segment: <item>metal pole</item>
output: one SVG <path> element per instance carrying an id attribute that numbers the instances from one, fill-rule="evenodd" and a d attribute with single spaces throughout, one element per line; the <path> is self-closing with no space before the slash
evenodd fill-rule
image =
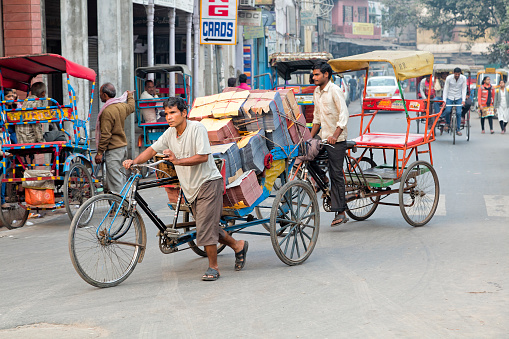
<path id="1" fill-rule="evenodd" d="M 176 17 L 175 8 L 170 8 L 168 15 L 169 19 L 169 64 L 174 66 L 175 62 L 175 19 Z M 175 73 L 170 73 L 169 76 L 170 76 L 169 87 L 170 96 L 175 96 Z"/>
<path id="2" fill-rule="evenodd" d="M 193 14 L 189 13 L 186 16 L 186 63 L 189 69 L 192 70 L 192 19 L 192 15 Z"/>
<path id="3" fill-rule="evenodd" d="M 193 93 L 196 98 L 200 95 L 199 90 L 199 60 L 200 38 L 200 0 L 194 0 L 193 17 L 194 32 L 193 51 L 193 75 L 192 73 L 193 79 L 193 88 L 194 86 Z"/>
<path id="4" fill-rule="evenodd" d="M 154 0 L 149 0 L 148 5 L 146 9 L 147 13 L 147 62 L 148 66 L 154 66 L 154 11 L 155 13 L 154 4 Z M 147 75 L 147 79 L 154 80 L 154 75 L 155 74 L 151 73 Z"/>

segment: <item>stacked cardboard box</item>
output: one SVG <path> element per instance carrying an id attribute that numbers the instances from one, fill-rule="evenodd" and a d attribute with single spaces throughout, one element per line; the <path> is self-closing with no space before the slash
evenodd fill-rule
<path id="1" fill-rule="evenodd" d="M 239 149 L 236 143 L 230 143 L 226 144 L 215 145 L 211 146 L 213 156 L 216 158 L 225 160 L 225 176 L 227 180 L 230 178 L 235 176 L 239 170 L 242 170 L 242 163 Z"/>
<path id="2" fill-rule="evenodd" d="M 233 142 L 237 142 L 240 138 L 239 134 L 233 123 L 231 118 L 227 119 L 214 119 L 206 118 L 201 120 L 201 122 L 206 128 L 208 132 L 208 136 L 211 144 L 213 145 L 229 143 Z"/>
<path id="3" fill-rule="evenodd" d="M 305 117 L 301 109 L 297 103 L 293 91 L 290 89 L 282 89 L 278 91 L 282 98 L 285 113 L 286 111 L 287 119 L 288 131 L 294 144 L 298 144 L 311 138 L 310 130 L 306 127 L 306 122 Z"/>
<path id="4" fill-rule="evenodd" d="M 261 187 L 258 183 L 257 177 L 254 171 L 251 170 L 245 173 L 233 182 L 226 187 L 226 193 L 223 197 L 223 207 L 243 208 L 251 206 L 258 198 L 262 195 L 263 191 Z"/>
<path id="5" fill-rule="evenodd" d="M 197 98 L 194 102 L 193 107 L 189 115 L 189 119 L 194 120 L 199 120 L 212 117 L 216 118 L 238 116 L 240 108 L 248 96 L 250 91 L 236 91 L 234 92 L 227 92 L 204 97 Z"/>
<path id="6" fill-rule="evenodd" d="M 265 157 L 269 152 L 268 148 L 267 148 L 264 130 L 260 130 L 256 132 L 252 132 L 242 138 L 237 144 L 240 150 L 241 157 L 242 161 L 242 167 L 245 172 L 249 170 L 255 170 L 256 174 L 260 173 L 265 169 L 264 164 Z"/>

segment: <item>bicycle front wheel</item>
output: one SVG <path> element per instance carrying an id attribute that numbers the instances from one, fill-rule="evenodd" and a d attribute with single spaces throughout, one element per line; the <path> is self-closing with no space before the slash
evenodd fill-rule
<path id="1" fill-rule="evenodd" d="M 88 283 L 97 287 L 111 287 L 120 284 L 132 273 L 144 248 L 143 234 L 144 225 L 139 212 L 128 212 L 128 201 L 122 202 L 122 197 L 110 194 L 106 194 L 93 197 L 85 202 L 80 208 L 73 219 L 69 233 L 69 250 L 73 265 L 80 277 Z"/>

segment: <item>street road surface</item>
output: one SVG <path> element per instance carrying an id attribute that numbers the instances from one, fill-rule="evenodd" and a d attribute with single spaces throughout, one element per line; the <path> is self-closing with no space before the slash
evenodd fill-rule
<path id="1" fill-rule="evenodd" d="M 1 284 L 0 321 L 0 338 L 90 338 L 103 337 L 126 338 L 446 338 L 509 338 L 509 245 L 509 135 L 480 133 L 480 121 L 474 113 L 471 141 L 460 136 L 453 146 L 451 135 L 438 136 L 432 146 L 434 163 L 440 182 L 440 203 L 435 217 L 425 227 L 413 228 L 405 222 L 398 207 L 380 206 L 369 220 L 361 222 L 350 221 L 341 227 L 330 228 L 332 214 L 322 213 L 318 244 L 309 259 L 300 266 L 286 266 L 275 256 L 269 237 L 235 235 L 250 242 L 245 270 L 234 272 L 234 255 L 228 248 L 219 255 L 221 277 L 216 283 L 199 280 L 207 268 L 207 260 L 188 250 L 164 256 L 158 249 L 156 230 L 147 217 L 148 247 L 144 260 L 126 281 L 114 288 L 99 289 L 86 284 L 75 272 L 68 253 L 68 229 L 70 223 L 66 215 L 32 220 L 37 224 L 16 230 L 0 229 Z M 383 113 L 376 117 L 373 131 L 405 132 L 405 113 Z M 165 207 L 166 195 L 161 188 L 143 192 L 151 207 L 170 222 L 173 214 Z M 349 138 L 358 135 L 358 120 L 350 119 Z M 350 106 L 351 113 L 359 110 L 358 100 Z"/>

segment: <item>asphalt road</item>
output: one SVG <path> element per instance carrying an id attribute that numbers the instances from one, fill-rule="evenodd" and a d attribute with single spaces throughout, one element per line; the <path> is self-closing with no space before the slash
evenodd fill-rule
<path id="1" fill-rule="evenodd" d="M 0 229 L 0 338 L 90 338 L 103 337 L 126 338 L 223 338 L 509 338 L 509 276 L 507 263 L 509 259 L 509 135 L 493 134 L 481 135 L 479 118 L 472 116 L 473 127 L 470 142 L 461 137 L 454 146 L 450 135 L 439 136 L 432 145 L 434 165 L 440 179 L 440 203 L 435 217 L 425 227 L 413 228 L 405 222 L 398 207 L 380 206 L 372 217 L 362 222 L 351 221 L 340 227 L 330 228 L 331 214 L 322 213 L 318 244 L 309 259 L 300 266 L 286 266 L 275 256 L 269 237 L 237 235 L 250 241 L 246 267 L 242 272 L 234 272 L 234 255 L 229 249 L 218 255 L 222 276 L 217 282 L 203 282 L 199 279 L 207 267 L 207 261 L 188 250 L 164 256 L 158 249 L 155 227 L 147 219 L 148 247 L 144 260 L 126 281 L 114 288 L 99 289 L 86 284 L 76 273 L 71 263 L 68 250 L 68 230 L 70 222 L 65 214 L 32 220 L 36 224 L 16 230 Z M 376 117 L 373 131 L 404 132 L 405 123 L 404 113 L 383 113 Z M 165 207 L 165 192 L 156 187 L 144 193 L 151 207 L 170 222 L 172 213 Z M 358 135 L 358 120 L 350 119 L 349 137 Z M 359 109 L 357 102 L 350 106 L 351 113 Z"/>

